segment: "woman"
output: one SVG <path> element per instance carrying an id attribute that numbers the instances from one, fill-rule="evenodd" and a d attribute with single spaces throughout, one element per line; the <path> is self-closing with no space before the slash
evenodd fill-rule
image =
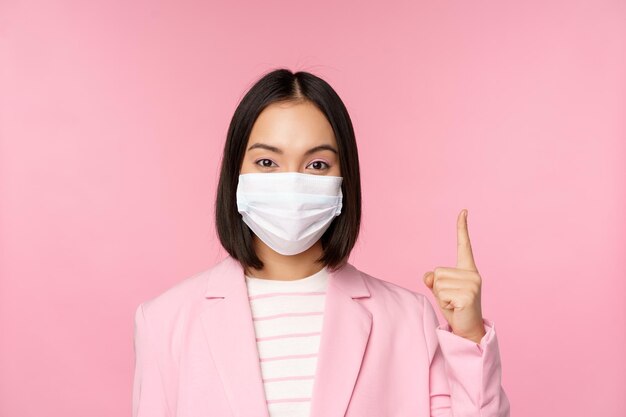
<path id="1" fill-rule="evenodd" d="M 347 261 L 360 230 L 361 198 L 358 154 L 351 121 L 341 99 L 325 81 L 309 73 L 278 69 L 263 76 L 243 97 L 231 121 L 224 150 L 216 202 L 216 223 L 219 239 L 229 255 L 210 268 L 191 276 L 154 298 L 139 305 L 135 314 L 135 368 L 133 398 L 133 417 L 204 417 L 208 416 L 257 417 L 281 416 L 342 417 L 509 416 L 509 402 L 501 384 L 501 367 L 494 323 L 482 317 L 480 302 L 481 279 L 474 263 L 467 230 L 466 209 L 457 218 L 458 260 L 456 268 L 438 267 L 424 275 L 424 282 L 432 290 L 448 323 L 440 327 L 433 307 L 425 296 L 361 271 Z"/>

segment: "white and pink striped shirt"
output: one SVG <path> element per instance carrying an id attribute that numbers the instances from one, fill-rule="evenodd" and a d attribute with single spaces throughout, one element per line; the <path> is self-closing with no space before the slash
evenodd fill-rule
<path id="1" fill-rule="evenodd" d="M 287 281 L 257 278 L 245 275 L 248 293 L 254 324 L 266 399 L 271 417 L 309 417 L 311 401 L 322 327 L 328 276 L 327 268 L 325 267 L 316 273 L 305 278 Z"/>

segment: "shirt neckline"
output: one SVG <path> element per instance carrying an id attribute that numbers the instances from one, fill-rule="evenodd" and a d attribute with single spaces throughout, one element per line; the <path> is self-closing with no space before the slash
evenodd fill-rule
<path id="1" fill-rule="evenodd" d="M 321 289 L 327 280 L 328 278 L 328 274 L 327 267 L 325 266 L 315 273 L 306 277 L 292 280 L 278 280 L 254 277 L 244 274 L 247 286 L 254 290 L 265 290 L 270 289 L 274 290 L 279 289 L 289 289 L 290 291 L 297 290 L 314 290 Z"/>

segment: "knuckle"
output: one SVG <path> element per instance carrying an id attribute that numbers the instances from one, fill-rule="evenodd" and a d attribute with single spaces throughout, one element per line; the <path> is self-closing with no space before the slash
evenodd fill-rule
<path id="1" fill-rule="evenodd" d="M 471 288 L 466 294 L 467 297 L 470 301 L 474 299 L 476 295 L 475 288 Z"/>

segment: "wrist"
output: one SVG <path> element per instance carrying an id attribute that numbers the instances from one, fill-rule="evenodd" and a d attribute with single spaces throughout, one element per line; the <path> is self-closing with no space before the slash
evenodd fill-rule
<path id="1" fill-rule="evenodd" d="M 479 344 L 486 333 L 484 326 L 479 329 L 473 332 L 464 333 L 462 334 L 454 332 L 453 333 L 458 335 L 459 336 L 467 339 Z"/>

